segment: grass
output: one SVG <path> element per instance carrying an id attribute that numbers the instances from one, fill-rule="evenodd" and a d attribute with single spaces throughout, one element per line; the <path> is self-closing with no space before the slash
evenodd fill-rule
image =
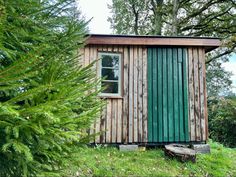
<path id="1" fill-rule="evenodd" d="M 183 163 L 176 160 L 165 157 L 163 151 L 160 149 L 155 149 L 143 151 L 129 152 L 121 152 L 115 148 L 107 148 L 99 146 L 95 148 L 80 148 L 78 153 L 75 154 L 76 161 L 74 164 L 70 164 L 70 161 L 67 162 L 69 165 L 64 175 L 67 176 L 74 176 L 76 172 L 78 176 L 181 176 L 236 176 L 236 149 L 224 148 L 221 144 L 210 142 L 211 150 L 211 154 L 205 154 L 197 155 L 197 162 L 195 163 L 189 162 Z"/>

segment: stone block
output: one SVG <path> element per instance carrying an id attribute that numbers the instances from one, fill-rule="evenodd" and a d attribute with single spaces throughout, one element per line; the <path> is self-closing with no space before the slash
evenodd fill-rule
<path id="1" fill-rule="evenodd" d="M 201 154 L 205 154 L 210 153 L 210 148 L 209 144 L 194 144 L 192 148 L 194 149 L 196 153 Z"/>
<path id="2" fill-rule="evenodd" d="M 137 151 L 138 149 L 138 145 L 119 145 L 119 150 L 122 151 Z"/>

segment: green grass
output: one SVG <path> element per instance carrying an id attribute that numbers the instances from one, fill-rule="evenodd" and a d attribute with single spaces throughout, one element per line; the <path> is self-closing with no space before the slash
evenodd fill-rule
<path id="1" fill-rule="evenodd" d="M 78 153 L 75 154 L 77 161 L 75 164 L 70 164 L 70 161 L 68 160 L 69 165 L 64 175 L 69 176 L 67 175 L 73 176 L 77 171 L 77 175 L 82 176 L 181 176 L 236 176 L 236 150 L 234 149 L 226 148 L 219 144 L 210 142 L 211 148 L 211 154 L 203 155 L 197 155 L 197 162 L 195 163 L 190 162 L 184 163 L 178 161 L 174 159 L 173 160 L 166 157 L 161 149 L 155 149 L 143 151 L 129 152 L 121 152 L 115 148 L 106 148 L 102 147 L 92 148 L 80 148 Z"/>

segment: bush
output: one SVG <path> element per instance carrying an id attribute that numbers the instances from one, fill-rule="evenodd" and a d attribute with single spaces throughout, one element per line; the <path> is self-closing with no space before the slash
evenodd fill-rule
<path id="1" fill-rule="evenodd" d="M 85 68 L 79 67 L 77 51 L 83 44 L 86 31 L 86 23 L 79 17 L 73 0 L 46 0 L 42 1 L 34 0 L 28 0 L 20 1 L 10 0 L 0 1 L 0 21 L 1 25 L 0 32 L 0 121 L 0 176 L 43 176 L 56 175 L 60 176 L 61 169 L 65 166 L 64 160 L 69 158 L 72 163 L 74 158 L 71 154 L 77 149 L 77 146 L 84 142 L 89 138 L 86 132 L 91 123 L 100 113 L 102 104 L 97 95 L 99 91 L 95 89 L 99 83 L 91 69 L 91 65 Z"/>
<path id="2" fill-rule="evenodd" d="M 208 105 L 209 113 L 209 127 L 210 137 L 215 141 L 222 143 L 227 146 L 232 147 L 236 147 L 236 129 L 235 131 L 236 125 L 236 112 L 235 103 L 230 99 L 220 98 L 222 99 L 209 99 L 209 107 Z"/>

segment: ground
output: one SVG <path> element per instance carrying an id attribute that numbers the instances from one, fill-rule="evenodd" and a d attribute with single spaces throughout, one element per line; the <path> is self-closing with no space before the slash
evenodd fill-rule
<path id="1" fill-rule="evenodd" d="M 174 159 L 170 159 L 165 157 L 164 152 L 160 149 L 153 149 L 144 151 L 128 152 L 121 152 L 115 148 L 105 148 L 101 146 L 97 146 L 96 148 L 92 148 L 86 147 L 80 148 L 79 152 L 74 154 L 78 161 L 74 164 L 71 164 L 65 172 L 65 176 L 69 175 L 76 176 L 181 176 L 179 175 L 188 176 L 236 176 L 236 149 L 226 148 L 219 144 L 210 142 L 211 150 L 211 154 L 202 155 L 197 155 L 197 162 L 195 163 L 190 162 L 184 163 L 178 161 Z"/>

